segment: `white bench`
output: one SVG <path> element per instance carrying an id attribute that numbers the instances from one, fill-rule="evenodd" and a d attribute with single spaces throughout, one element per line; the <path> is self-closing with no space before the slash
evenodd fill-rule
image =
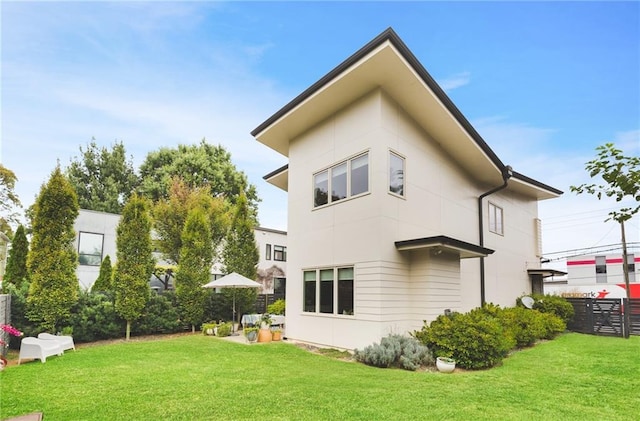
<path id="1" fill-rule="evenodd" d="M 55 335 L 48 333 L 38 333 L 38 339 L 47 340 L 54 340 L 59 342 L 63 350 L 68 350 L 73 349 L 75 352 L 75 345 L 72 336 Z"/>
<path id="2" fill-rule="evenodd" d="M 47 357 L 55 355 L 62 355 L 63 349 L 59 341 L 47 340 L 40 339 L 33 337 L 24 337 L 21 343 L 18 363 L 19 365 L 22 359 L 40 359 L 42 363 L 46 362 Z"/>

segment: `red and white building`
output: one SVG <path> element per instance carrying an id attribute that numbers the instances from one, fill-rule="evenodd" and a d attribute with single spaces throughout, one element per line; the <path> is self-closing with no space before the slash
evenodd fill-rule
<path id="1" fill-rule="evenodd" d="M 623 268 L 623 256 L 619 255 L 586 255 L 570 257 L 567 261 L 567 282 L 556 283 L 552 282 L 545 283 L 544 287 L 545 293 L 556 294 L 568 297 L 613 298 L 627 298 Z M 627 254 L 628 262 L 630 289 L 632 298 L 640 298 L 640 255 Z"/>

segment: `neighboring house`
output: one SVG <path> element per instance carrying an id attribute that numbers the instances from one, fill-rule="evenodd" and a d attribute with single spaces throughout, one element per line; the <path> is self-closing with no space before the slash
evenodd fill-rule
<path id="1" fill-rule="evenodd" d="M 109 254 L 113 266 L 116 264 L 116 232 L 121 215 L 81 209 L 79 215 L 74 224 L 76 235 L 75 246 L 78 253 L 79 263 L 76 273 L 81 287 L 89 290 L 97 278 L 102 260 Z M 287 240 L 287 232 L 258 227 L 255 231 L 256 242 L 260 251 L 260 260 L 258 266 L 258 280 L 264 285 L 262 293 L 284 295 L 286 278 Z M 169 288 L 173 288 L 173 278 L 169 277 L 165 280 L 163 273 L 159 278 L 152 276 L 151 287 L 157 290 L 165 289 L 164 281 Z M 217 278 L 222 276 L 220 264 L 212 265 L 212 278 Z M 174 267 L 163 260 L 156 254 L 159 266 L 169 268 Z"/>
<path id="2" fill-rule="evenodd" d="M 615 255 L 588 255 L 574 256 L 567 259 L 567 276 L 565 282 L 553 282 L 545 283 L 544 288 L 545 292 L 570 297 L 605 298 L 627 298 L 623 267 L 623 258 L 621 254 Z M 640 299 L 640 256 L 628 253 L 627 257 L 631 297 Z"/>
<path id="3" fill-rule="evenodd" d="M 391 333 L 405 333 L 421 328 L 424 320 L 430 321 L 446 311 L 467 311 L 486 302 L 514 306 L 516 297 L 542 288 L 540 221 L 538 217 L 538 201 L 558 197 L 563 192 L 514 171 L 499 159 L 394 32 L 389 28 L 258 126 L 251 134 L 260 142 L 289 158 L 289 164 L 265 176 L 266 181 L 288 192 L 288 266 L 286 302 L 286 335 L 292 339 L 348 349 L 364 347 Z"/>

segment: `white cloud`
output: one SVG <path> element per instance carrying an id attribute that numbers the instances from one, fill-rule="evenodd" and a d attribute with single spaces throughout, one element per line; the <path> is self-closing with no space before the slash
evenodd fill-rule
<path id="1" fill-rule="evenodd" d="M 460 72 L 438 81 L 438 85 L 445 91 L 450 91 L 455 89 L 466 85 L 470 83 L 471 78 L 469 77 L 471 76 L 470 72 Z"/>

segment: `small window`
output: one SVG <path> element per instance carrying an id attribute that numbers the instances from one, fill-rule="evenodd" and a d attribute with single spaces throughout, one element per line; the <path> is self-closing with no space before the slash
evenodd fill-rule
<path id="1" fill-rule="evenodd" d="M 271 244 L 266 244 L 265 259 L 267 260 L 271 260 Z"/>
<path id="2" fill-rule="evenodd" d="M 273 259 L 276 261 L 281 261 L 285 262 L 286 260 L 286 248 L 287 247 L 283 246 L 274 245 L 273 248 Z"/>
<path id="3" fill-rule="evenodd" d="M 389 172 L 389 191 L 400 196 L 404 196 L 404 185 L 405 163 L 405 159 L 394 153 L 390 151 Z"/>
<path id="4" fill-rule="evenodd" d="M 607 273 L 606 260 L 606 256 L 595 256 L 595 265 L 596 279 L 596 283 L 607 283 Z"/>
<path id="5" fill-rule="evenodd" d="M 627 265 L 629 277 L 629 282 L 631 283 L 635 283 L 636 281 L 635 266 L 635 258 L 634 254 L 627 254 Z"/>
<path id="6" fill-rule="evenodd" d="M 303 276 L 304 282 L 304 305 L 303 312 L 316 312 L 316 271 L 314 270 L 312 271 L 305 271 Z"/>
<path id="7" fill-rule="evenodd" d="M 504 235 L 503 222 L 503 209 L 490 202 L 489 203 L 489 231 L 500 235 Z"/>
<path id="8" fill-rule="evenodd" d="M 79 234 L 78 249 L 79 263 L 80 265 L 95 266 L 100 266 L 102 261 L 103 241 L 103 235 L 94 233 L 80 232 Z"/>
<path id="9" fill-rule="evenodd" d="M 354 287 L 353 267 L 348 268 L 338 268 L 338 314 L 349 315 L 353 315 L 354 291 L 353 285 Z"/>
<path id="10" fill-rule="evenodd" d="M 368 192 L 369 186 L 368 154 L 364 154 L 354 158 L 337 164 L 328 169 L 314 174 L 314 207 L 317 207 L 337 202 L 346 198 L 356 196 Z"/>
<path id="11" fill-rule="evenodd" d="M 324 270 L 320 270 L 320 313 L 333 313 L 334 303 L 334 299 L 333 295 L 334 289 L 334 273 L 333 269 L 328 269 Z"/>

